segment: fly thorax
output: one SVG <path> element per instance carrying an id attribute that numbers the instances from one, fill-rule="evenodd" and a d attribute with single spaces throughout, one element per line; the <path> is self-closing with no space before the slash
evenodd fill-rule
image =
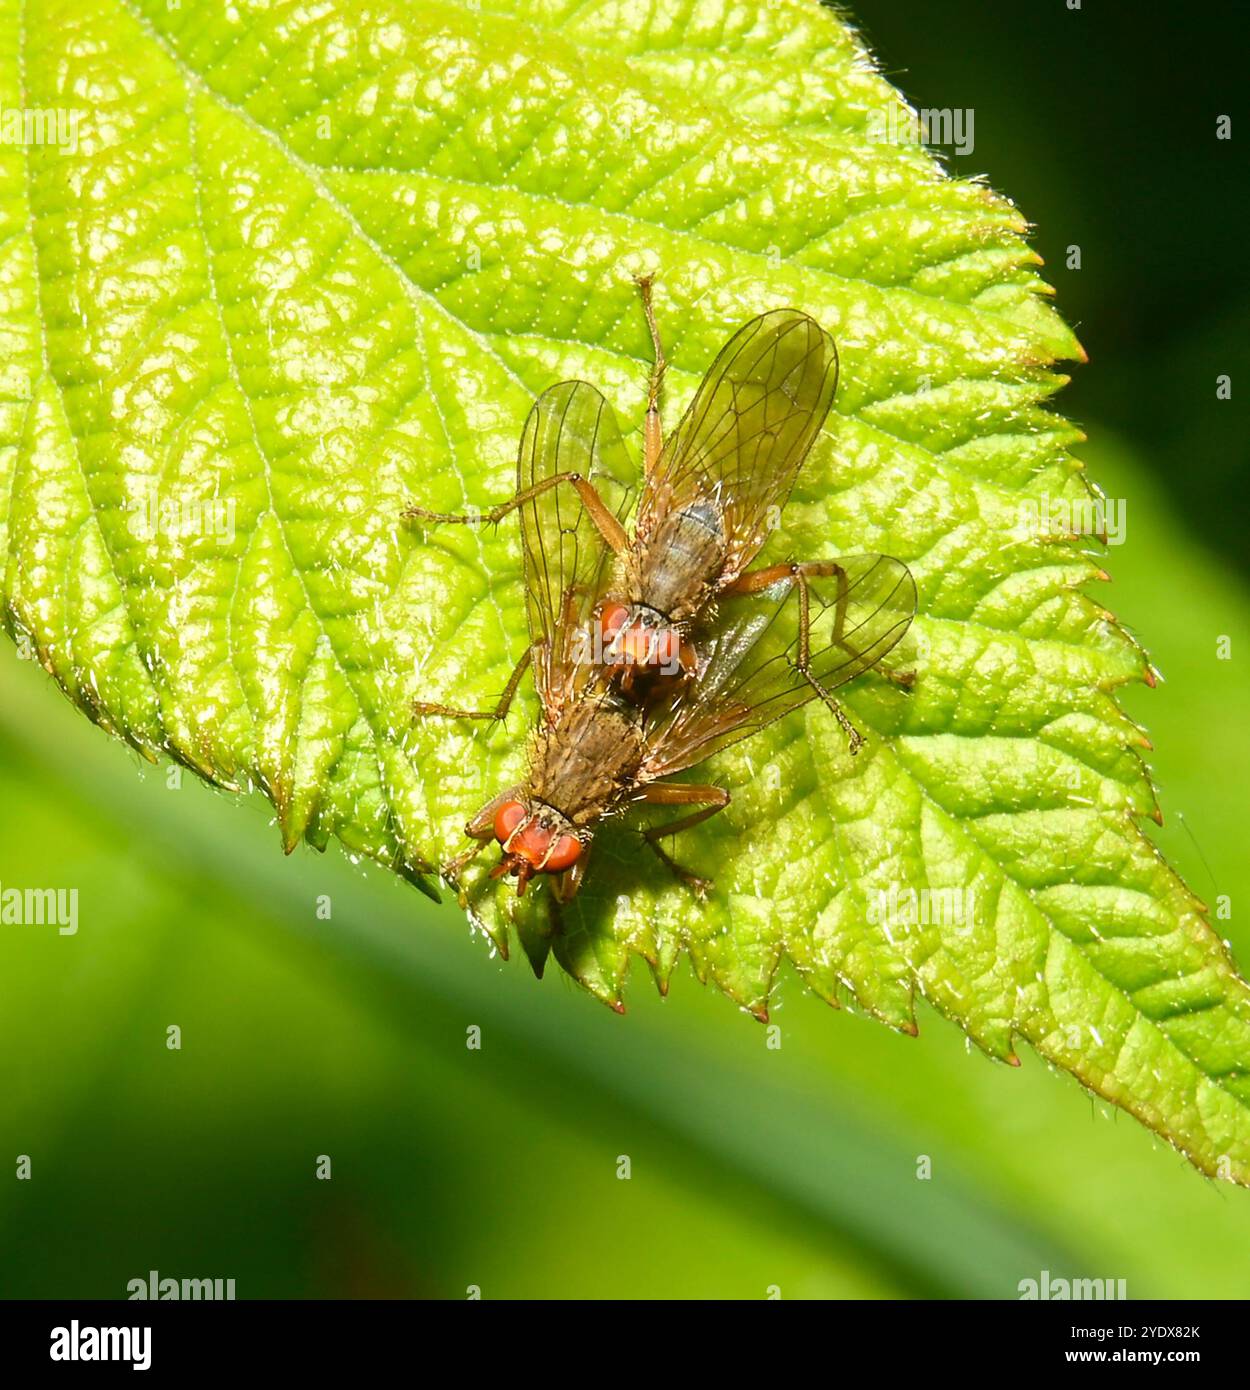
<path id="1" fill-rule="evenodd" d="M 575 706 L 548 734 L 532 765 L 531 782 L 534 795 L 579 827 L 592 824 L 617 801 L 622 787 L 632 785 L 645 752 L 638 712 L 617 708 L 606 699 L 589 701 L 583 706 Z"/>

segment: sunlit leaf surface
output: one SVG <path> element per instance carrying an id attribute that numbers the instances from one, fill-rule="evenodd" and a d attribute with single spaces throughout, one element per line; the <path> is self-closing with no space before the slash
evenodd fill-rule
<path id="1" fill-rule="evenodd" d="M 0 8 L 0 106 L 61 114 L 39 141 L 0 142 L 0 545 L 7 623 L 88 715 L 151 756 L 173 756 L 221 785 L 260 788 L 274 802 L 285 843 L 340 841 L 421 883 L 460 842 L 464 819 L 521 768 L 532 692 L 503 729 L 410 720 L 412 699 L 491 704 L 526 641 L 516 528 L 420 530 L 398 523 L 406 501 L 452 511 L 507 496 L 521 423 L 536 392 L 564 377 L 593 380 L 636 427 L 649 348 L 630 273 L 654 268 L 669 357 L 669 424 L 732 329 L 770 306 L 797 305 L 829 328 L 842 355 L 839 395 L 773 548 L 811 559 L 876 550 L 905 560 L 920 586 L 911 694 L 869 675 L 845 699 L 870 745 L 852 762 L 840 729 L 818 705 L 721 756 L 710 771 L 734 792 L 730 809 L 682 839 L 681 858 L 717 883 L 706 908 L 656 871 L 628 824 L 604 833 L 589 885 L 552 938 L 543 895 L 482 894 L 478 918 L 502 948 L 519 933 L 603 999 L 618 1002 L 631 954 L 643 955 L 663 985 L 683 951 L 729 995 L 762 1017 L 783 959 L 822 997 L 847 999 L 907 1031 L 917 989 L 991 1054 L 1012 1060 L 1019 1038 L 1171 1139 L 1207 1172 L 1250 1177 L 1250 1017 L 1245 990 L 1198 904 L 1138 829 L 1157 810 L 1138 728 L 1119 710 L 1114 691 L 1147 673 L 1146 657 L 1086 589 L 1102 573 L 1093 538 L 1065 539 L 1052 519 L 1089 494 L 1069 449 L 1080 435 L 1044 407 L 1080 346 L 1047 303 L 1015 208 L 976 183 L 951 181 L 919 146 L 880 139 L 902 108 L 834 14 L 809 3 L 531 3 L 394 5 L 8 0 Z"/>

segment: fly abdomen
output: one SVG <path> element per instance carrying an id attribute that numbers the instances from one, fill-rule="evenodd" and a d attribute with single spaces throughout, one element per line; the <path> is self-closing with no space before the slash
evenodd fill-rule
<path id="1" fill-rule="evenodd" d="M 675 621 L 680 621 L 696 608 L 722 570 L 726 551 L 724 520 L 720 506 L 710 498 L 699 498 L 666 515 L 647 549 L 647 562 L 641 577 L 642 601 Z"/>

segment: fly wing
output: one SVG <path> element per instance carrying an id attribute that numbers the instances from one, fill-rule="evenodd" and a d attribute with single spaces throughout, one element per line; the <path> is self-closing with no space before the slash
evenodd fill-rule
<path id="1" fill-rule="evenodd" d="M 837 573 L 809 580 L 808 658 L 805 672 L 802 665 L 801 594 L 791 581 L 756 598 L 726 598 L 707 638 L 700 642 L 700 670 L 687 695 L 675 703 L 649 738 L 648 773 L 660 777 L 691 766 L 763 728 L 822 694 L 830 693 L 878 664 L 904 636 L 916 612 L 916 587 L 906 564 L 889 556 L 872 554 L 839 559 Z"/>
<path id="2" fill-rule="evenodd" d="M 534 672 L 544 709 L 549 711 L 588 677 L 592 668 L 586 634 L 593 608 L 611 567 L 611 552 L 571 484 L 561 483 L 548 488 L 521 506 L 521 525 L 530 637 L 534 645 Z M 518 491 L 525 491 L 561 473 L 575 472 L 588 479 L 620 521 L 628 513 L 632 486 L 638 474 L 626 450 L 614 414 L 601 393 L 588 383 L 570 380 L 551 387 L 539 397 L 526 420 L 518 456 Z"/>
<path id="3" fill-rule="evenodd" d="M 834 340 L 813 318 L 796 309 L 772 310 L 744 325 L 722 349 L 648 478 L 639 512 L 639 535 L 646 535 L 665 511 L 704 496 L 714 498 L 722 508 L 729 545 L 727 579 L 741 571 L 762 547 L 828 414 L 837 385 L 838 361 Z"/>

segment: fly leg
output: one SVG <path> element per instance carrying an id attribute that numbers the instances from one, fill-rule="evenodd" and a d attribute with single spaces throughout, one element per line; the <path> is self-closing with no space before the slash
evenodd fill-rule
<path id="1" fill-rule="evenodd" d="M 843 634 L 849 595 L 848 577 L 844 568 L 835 561 L 822 562 L 784 563 L 746 573 L 723 592 L 732 596 L 759 592 L 785 580 L 797 586 L 800 607 L 799 618 L 798 651 L 795 667 L 834 716 L 846 735 L 852 757 L 859 752 L 864 741 L 839 704 L 810 671 L 810 600 L 809 577 L 837 577 L 838 583 L 835 611 L 833 641 L 854 657 L 863 657 L 846 642 Z"/>
<path id="2" fill-rule="evenodd" d="M 838 592 L 835 609 L 834 631 L 831 639 L 854 659 L 862 663 L 865 669 L 869 669 L 870 664 L 866 655 L 847 640 L 844 633 L 846 614 L 849 601 L 849 582 L 847 572 L 835 562 L 823 562 L 826 567 L 830 567 L 838 573 Z M 914 671 L 900 671 L 879 661 L 870 666 L 892 683 L 906 690 L 914 685 L 916 677 Z"/>
<path id="3" fill-rule="evenodd" d="M 440 868 L 440 874 L 454 885 L 459 893 L 460 889 L 459 877 L 461 872 L 485 847 L 488 842 L 489 837 L 484 835 L 479 838 L 475 837 L 468 847 L 459 854 L 444 863 Z"/>
<path id="4" fill-rule="evenodd" d="M 564 904 L 572 901 L 580 889 L 584 880 L 592 846 L 588 841 L 573 866 L 554 878 L 552 884 L 552 896 L 554 904 Z M 553 913 L 553 919 L 558 929 L 561 925 L 558 910 Z"/>
<path id="5" fill-rule="evenodd" d="M 644 313 L 653 346 L 653 363 L 648 382 L 647 408 L 644 429 L 644 475 L 649 478 L 662 452 L 662 429 L 659 410 L 660 391 L 667 366 L 652 303 L 653 275 L 635 277 L 642 299 Z"/>
<path id="6" fill-rule="evenodd" d="M 696 875 L 680 866 L 659 844 L 659 839 L 672 836 L 705 820 L 727 806 L 731 800 L 729 790 L 715 786 L 679 783 L 655 782 L 644 788 L 642 799 L 651 805 L 695 805 L 700 808 L 672 822 L 644 830 L 644 839 L 649 846 L 677 877 L 693 891 L 700 900 L 704 900 L 712 886 L 711 882 Z"/>
<path id="7" fill-rule="evenodd" d="M 434 716 L 461 719 L 486 719 L 499 722 L 505 719 L 518 688 L 529 664 L 536 645 L 532 643 L 525 651 L 511 674 L 494 710 L 468 710 L 439 703 L 414 701 L 411 706 L 414 717 L 427 717 Z"/>
<path id="8" fill-rule="evenodd" d="M 573 486 L 589 516 L 607 544 L 616 555 L 622 553 L 628 545 L 627 532 L 604 502 L 591 482 L 578 472 L 560 472 L 548 477 L 492 508 L 467 514 L 439 513 L 414 504 L 405 508 L 402 515 L 405 519 L 419 520 L 437 524 L 496 524 L 510 513 L 562 483 Z"/>
<path id="9" fill-rule="evenodd" d="M 453 884 L 456 890 L 460 891 L 459 874 L 482 850 L 494 836 L 494 822 L 496 810 L 506 800 L 514 799 L 521 789 L 517 787 L 512 787 L 500 793 L 488 802 L 465 824 L 464 831 L 472 842 L 466 849 L 442 865 L 440 871 L 443 877 Z"/>
<path id="10" fill-rule="evenodd" d="M 748 571 L 723 592 L 729 596 L 757 593 L 779 582 L 788 581 L 803 584 L 805 576 L 826 577 L 837 575 L 838 584 L 833 641 L 853 658 L 869 665 L 865 654 L 852 645 L 844 635 L 845 621 L 849 600 L 849 577 L 845 568 L 835 561 L 779 564 L 755 571 Z M 885 663 L 877 662 L 871 668 L 901 688 L 909 688 L 915 683 L 915 672 L 899 672 Z M 805 620 L 803 637 L 807 637 L 807 624 Z"/>

